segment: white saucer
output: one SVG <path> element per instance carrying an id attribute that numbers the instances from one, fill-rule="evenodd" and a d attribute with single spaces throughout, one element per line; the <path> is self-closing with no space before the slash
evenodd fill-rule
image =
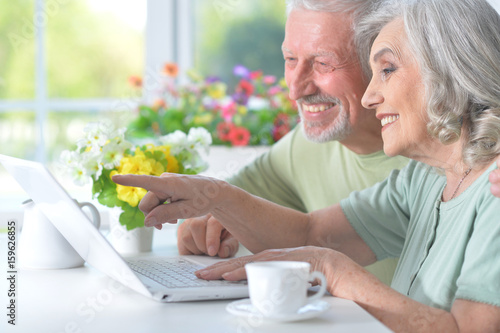
<path id="1" fill-rule="evenodd" d="M 237 316 L 249 318 L 252 317 L 260 316 L 268 320 L 284 322 L 295 321 L 303 320 L 312 318 L 317 316 L 329 309 L 330 305 L 329 303 L 320 300 L 309 303 L 301 308 L 295 313 L 289 314 L 282 314 L 271 317 L 265 317 L 251 304 L 250 299 L 245 299 L 241 300 L 235 301 L 226 306 L 226 309 L 228 312 Z"/>

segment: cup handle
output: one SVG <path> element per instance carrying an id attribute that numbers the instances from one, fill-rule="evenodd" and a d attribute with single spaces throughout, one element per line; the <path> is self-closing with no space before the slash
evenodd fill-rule
<path id="1" fill-rule="evenodd" d="M 82 208 L 83 210 L 83 207 L 88 207 L 91 213 L 92 217 L 92 223 L 95 225 L 96 229 L 99 229 L 100 225 L 100 215 L 97 209 L 92 203 L 88 202 L 80 202 L 82 203 L 78 203 L 81 209 Z"/>
<path id="2" fill-rule="evenodd" d="M 308 297 L 308 303 L 315 301 L 319 299 L 325 294 L 326 290 L 326 279 L 324 275 L 320 272 L 318 271 L 314 271 L 310 273 L 308 281 L 311 282 L 315 280 L 316 278 L 320 280 L 321 282 L 320 289 L 315 294 Z"/>

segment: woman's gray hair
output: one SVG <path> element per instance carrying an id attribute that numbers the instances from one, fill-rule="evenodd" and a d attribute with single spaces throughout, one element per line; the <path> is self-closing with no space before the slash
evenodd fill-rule
<path id="1" fill-rule="evenodd" d="M 358 23 L 374 11 L 383 0 L 286 0 L 287 14 L 294 10 L 307 10 L 323 12 L 342 13 L 351 15 L 353 32 L 356 31 Z M 371 71 L 368 64 L 370 50 L 370 46 L 366 47 L 367 43 L 361 43 L 358 48 L 358 44 L 355 44 L 356 51 L 364 73 L 368 79 L 371 75 Z"/>
<path id="2" fill-rule="evenodd" d="M 420 68 L 425 89 L 427 113 L 429 117 L 428 133 L 444 144 L 454 143 L 464 134 L 463 159 L 466 164 L 473 167 L 489 163 L 500 154 L 500 15 L 484 0 L 391 0 L 382 5 L 379 10 L 367 16 L 358 25 L 355 38 L 356 43 L 371 45 L 384 25 L 397 18 L 402 18 L 410 47 Z"/>

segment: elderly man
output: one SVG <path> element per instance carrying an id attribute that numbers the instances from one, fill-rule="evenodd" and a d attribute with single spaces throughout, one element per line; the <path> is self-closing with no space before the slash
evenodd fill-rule
<path id="1" fill-rule="evenodd" d="M 399 169 L 407 164 L 407 159 L 401 157 L 389 158 L 382 151 L 381 125 L 374 112 L 366 110 L 361 104 L 361 99 L 369 81 L 369 70 L 363 70 L 358 54 L 365 56 L 369 55 L 369 50 L 356 50 L 354 35 L 357 22 L 376 7 L 380 1 L 352 0 L 287 0 L 288 14 L 285 37 L 282 47 L 285 64 L 285 76 L 290 92 L 290 98 L 297 102 L 302 124 L 273 146 L 271 150 L 240 171 L 230 182 L 255 195 L 288 207 L 305 212 L 317 210 L 338 202 L 349 195 L 352 191 L 364 189 L 386 178 L 392 169 Z M 238 249 L 238 241 L 230 234 L 210 215 L 202 218 L 188 219 L 178 227 L 178 246 L 180 254 L 205 254 L 226 257 L 234 255 Z M 387 259 L 366 268 L 386 283 L 390 284 L 397 259 Z"/>

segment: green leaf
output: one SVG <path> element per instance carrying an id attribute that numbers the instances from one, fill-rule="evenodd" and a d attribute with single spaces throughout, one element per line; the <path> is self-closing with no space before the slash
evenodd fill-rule
<path id="1" fill-rule="evenodd" d="M 127 230 L 131 230 L 140 227 L 144 227 L 144 221 L 145 217 L 143 213 L 139 209 L 138 207 L 133 207 L 128 204 L 123 202 L 121 207 L 123 211 L 119 218 L 119 222 L 127 228 Z"/>
<path id="2" fill-rule="evenodd" d="M 96 180 L 94 180 L 92 191 L 94 198 L 95 198 L 97 194 L 97 198 L 98 202 L 105 206 L 109 207 L 113 207 L 120 206 L 120 201 L 117 197 L 116 184 L 111 180 L 110 176 L 111 170 L 105 169 L 100 177 Z"/>

